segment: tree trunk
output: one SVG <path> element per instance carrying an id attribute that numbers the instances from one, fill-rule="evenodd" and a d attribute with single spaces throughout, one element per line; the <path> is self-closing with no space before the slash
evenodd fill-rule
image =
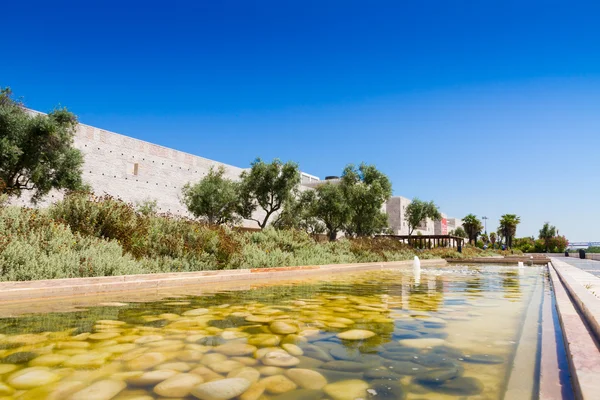
<path id="1" fill-rule="evenodd" d="M 329 240 L 330 241 L 332 242 L 336 240 L 337 236 L 337 231 L 335 230 L 329 230 L 328 234 Z"/>

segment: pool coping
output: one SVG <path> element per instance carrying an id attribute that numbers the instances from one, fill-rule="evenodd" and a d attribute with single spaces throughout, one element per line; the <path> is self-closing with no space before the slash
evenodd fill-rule
<path id="1" fill-rule="evenodd" d="M 551 266 L 548 268 L 555 296 L 558 315 L 563 334 L 573 389 L 576 399 L 593 399 L 600 390 L 600 353 L 597 340 L 599 313 L 600 301 L 582 286 L 575 278 L 578 272 L 565 267 L 572 267 L 559 260 L 552 258 Z M 574 267 L 571 268 L 583 272 Z"/>
<path id="2" fill-rule="evenodd" d="M 51 298 L 94 295 L 139 290 L 156 289 L 227 282 L 272 279 L 286 279 L 303 276 L 341 272 L 374 270 L 379 269 L 405 267 L 413 266 L 413 260 L 402 261 L 344 264 L 335 264 L 266 268 L 226 270 L 216 270 L 192 272 L 145 274 L 102 277 L 57 279 L 49 280 L 0 282 L 0 302 L 21 301 L 27 301 Z M 422 266 L 439 266 L 448 264 L 444 259 L 420 260 Z"/>

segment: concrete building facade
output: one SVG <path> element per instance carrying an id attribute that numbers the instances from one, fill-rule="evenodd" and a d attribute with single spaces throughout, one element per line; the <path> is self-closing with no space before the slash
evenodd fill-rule
<path id="1" fill-rule="evenodd" d="M 83 124 L 79 124 L 74 137 L 74 146 L 84 154 L 83 176 L 84 182 L 90 185 L 96 195 L 108 194 L 133 204 L 140 203 L 148 200 L 157 201 L 158 212 L 186 216 L 190 216 L 181 200 L 182 189 L 186 183 L 197 182 L 207 174 L 211 167 L 224 167 L 226 177 L 236 181 L 245 169 L 176 150 Z M 393 196 L 381 209 L 387 213 L 390 227 L 394 234 L 408 235 L 408 226 L 404 216 L 405 208 L 410 203 L 410 199 L 400 196 Z M 301 190 L 310 190 L 326 182 L 338 183 L 340 179 L 321 180 L 316 176 L 301 171 Z M 444 231 L 438 222 L 427 220 L 414 233 L 420 232 L 425 235 Z M 61 199 L 63 194 L 54 190 L 39 205 L 44 206 Z M 30 198 L 25 195 L 18 199 L 14 199 L 11 204 L 30 206 Z M 245 220 L 244 227 L 257 227 L 256 221 Z M 264 211 L 258 210 L 253 217 L 257 219 L 264 218 Z M 453 228 L 448 227 L 448 231 L 457 226 L 457 219 L 451 218 Z"/>

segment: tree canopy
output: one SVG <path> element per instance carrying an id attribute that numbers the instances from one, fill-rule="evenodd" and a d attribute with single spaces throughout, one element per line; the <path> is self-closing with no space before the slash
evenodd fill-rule
<path id="1" fill-rule="evenodd" d="M 557 231 L 555 226 L 551 226 L 549 222 L 545 222 L 542 228 L 539 232 L 539 239 L 543 240 L 544 242 L 545 247 L 545 251 L 548 252 L 550 247 L 550 243 L 551 239 L 555 237 L 557 235 Z"/>
<path id="2" fill-rule="evenodd" d="M 303 230 L 310 234 L 315 235 L 325 232 L 325 226 L 317 217 L 315 211 L 317 196 L 317 192 L 313 190 L 307 190 L 298 193 L 287 200 L 282 211 L 277 217 L 273 224 L 276 229 L 290 229 Z"/>
<path id="3" fill-rule="evenodd" d="M 286 202 L 293 196 L 294 190 L 300 182 L 300 172 L 297 164 L 293 162 L 288 162 L 284 163 L 276 158 L 270 163 L 266 163 L 259 158 L 252 163 L 249 171 L 245 171 L 241 174 L 239 214 L 244 218 L 255 221 L 263 230 L 267 225 L 271 216 L 282 208 Z M 258 219 L 253 217 L 253 213 L 259 206 L 265 213 L 264 218 Z"/>
<path id="4" fill-rule="evenodd" d="M 11 197 L 20 197 L 24 191 L 30 192 L 32 201 L 36 202 L 40 200 L 53 189 L 81 190 L 85 188 L 81 177 L 83 157 L 80 151 L 72 146 L 77 123 L 77 117 L 65 108 L 57 108 L 46 115 L 32 115 L 24 109 L 23 104 L 13 99 L 9 88 L 0 90 L 0 191 Z"/>
<path id="5" fill-rule="evenodd" d="M 479 219 L 473 214 L 469 214 L 462 219 L 464 229 L 469 239 L 469 244 L 476 244 L 478 235 L 480 234 L 483 228 L 483 225 Z"/>
<path id="6" fill-rule="evenodd" d="M 190 212 L 197 218 L 201 219 L 210 224 L 232 224 L 239 221 L 240 217 L 237 214 L 240 202 L 239 197 L 239 188 L 240 184 L 224 177 L 225 171 L 225 167 L 221 166 L 217 168 L 211 167 L 207 175 L 195 184 L 188 183 L 182 188 L 183 201 Z"/>
<path id="7" fill-rule="evenodd" d="M 388 177 L 377 169 L 374 165 L 368 165 L 363 163 L 356 167 L 351 164 L 345 167 L 340 184 L 346 201 L 349 206 L 350 215 L 344 229 L 348 236 L 367 236 L 380 233 L 388 227 L 388 219 L 386 213 L 382 212 L 382 207 L 392 194 L 392 186 Z"/>
<path id="8" fill-rule="evenodd" d="M 516 234 L 517 226 L 520 222 L 520 217 L 514 214 L 505 214 L 501 216 L 500 225 L 498 231 L 502 233 L 502 237 L 506 239 L 506 245 L 510 248 L 512 248 L 512 241 Z"/>
<path id="9" fill-rule="evenodd" d="M 417 227 L 424 221 L 429 218 L 435 221 L 441 219 L 441 214 L 438 208 L 433 201 L 425 202 L 415 197 L 405 210 L 405 217 L 407 221 L 409 230 L 409 236 L 411 236 L 415 229 Z"/>
<path id="10" fill-rule="evenodd" d="M 317 187 L 316 192 L 316 200 L 314 208 L 314 215 L 324 223 L 329 240 L 332 241 L 336 239 L 338 231 L 342 230 L 350 222 L 350 206 L 346 199 L 341 185 L 332 183 L 326 183 Z"/>

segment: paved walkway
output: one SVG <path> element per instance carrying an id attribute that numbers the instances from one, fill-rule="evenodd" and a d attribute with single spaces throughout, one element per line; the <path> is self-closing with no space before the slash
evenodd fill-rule
<path id="1" fill-rule="evenodd" d="M 580 269 L 587 272 L 592 274 L 600 278 L 600 261 L 586 259 L 582 259 L 573 257 L 563 257 L 565 258 L 560 258 L 560 260 Z"/>

